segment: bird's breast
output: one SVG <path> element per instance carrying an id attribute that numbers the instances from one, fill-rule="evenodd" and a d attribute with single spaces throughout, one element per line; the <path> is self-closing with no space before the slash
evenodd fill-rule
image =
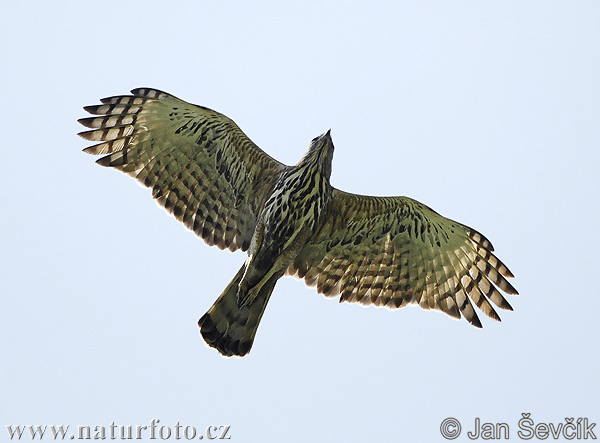
<path id="1" fill-rule="evenodd" d="M 321 213 L 331 194 L 331 188 L 327 180 L 319 173 L 309 174 L 303 169 L 297 169 L 290 172 L 279 180 L 265 205 L 261 215 L 265 228 L 265 236 L 271 237 L 272 241 L 281 242 L 283 247 L 294 239 L 295 235 L 299 232 L 308 230 L 313 231 Z"/>

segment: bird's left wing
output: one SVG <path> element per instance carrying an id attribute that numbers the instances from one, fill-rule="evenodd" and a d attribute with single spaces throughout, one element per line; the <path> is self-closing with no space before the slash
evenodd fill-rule
<path id="1" fill-rule="evenodd" d="M 341 295 L 340 301 L 356 302 L 396 308 L 415 303 L 426 309 L 436 309 L 456 318 L 463 316 L 474 326 L 481 327 L 481 323 L 472 305 L 471 300 L 489 317 L 500 320 L 489 300 L 500 308 L 513 310 L 498 289 L 510 294 L 517 294 L 516 290 L 505 278 L 513 276 L 507 267 L 494 255 L 491 243 L 477 231 L 444 217 L 417 201 L 403 197 L 373 197 L 356 195 L 334 189 L 330 203 L 311 241 L 302 249 L 288 269 L 287 274 L 304 278 L 308 285 L 316 285 L 319 292 L 329 296 Z"/>
<path id="2" fill-rule="evenodd" d="M 90 154 L 107 155 L 97 160 L 99 164 L 116 168 L 136 178 L 143 184 L 153 190 L 152 196 L 179 220 L 210 244 L 233 250 L 248 249 L 261 209 L 284 165 L 269 156 L 251 141 L 231 119 L 213 110 L 185 102 L 169 94 L 154 89 L 140 88 L 132 91 L 132 96 L 118 96 L 101 99 L 102 105 L 84 107 L 87 112 L 101 116 L 79 119 L 80 124 L 93 129 L 78 134 L 86 139 L 101 142 L 84 150 Z"/>

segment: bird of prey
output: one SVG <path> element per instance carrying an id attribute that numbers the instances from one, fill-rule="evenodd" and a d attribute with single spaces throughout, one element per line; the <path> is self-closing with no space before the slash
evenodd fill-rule
<path id="1" fill-rule="evenodd" d="M 157 202 L 209 244 L 223 249 L 247 251 L 247 258 L 229 285 L 198 323 L 204 340 L 225 356 L 243 356 L 250 351 L 260 320 L 278 279 L 284 275 L 297 276 L 326 296 L 339 296 L 341 301 L 396 308 L 415 303 L 425 309 L 436 309 L 458 319 L 462 316 L 475 327 L 482 326 L 473 304 L 494 320 L 500 320 L 491 303 L 503 309 L 513 310 L 499 290 L 509 294 L 518 293 L 506 279 L 514 275 L 493 253 L 492 244 L 476 230 L 442 216 L 427 206 L 407 197 L 375 197 L 352 194 L 331 187 L 330 178 L 334 148 L 329 131 L 312 140 L 307 151 L 296 165 L 288 166 L 269 156 L 250 140 L 231 119 L 208 108 L 191 104 L 159 90 L 138 87 L 129 95 L 105 98 L 100 105 L 84 107 L 85 111 L 98 116 L 80 119 L 81 124 L 91 129 L 78 135 L 97 143 L 83 151 L 103 156 L 96 163 L 124 171 L 151 189 Z"/>

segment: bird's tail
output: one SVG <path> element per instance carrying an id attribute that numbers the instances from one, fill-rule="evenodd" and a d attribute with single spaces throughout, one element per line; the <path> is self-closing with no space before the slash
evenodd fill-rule
<path id="1" fill-rule="evenodd" d="M 215 348 L 222 354 L 226 356 L 244 356 L 250 351 L 259 324 L 268 301 L 278 278 L 272 278 L 265 283 L 252 303 L 239 308 L 237 292 L 239 284 L 243 277 L 246 265 L 243 265 L 231 282 L 209 310 L 199 320 L 200 331 L 207 344 Z"/>

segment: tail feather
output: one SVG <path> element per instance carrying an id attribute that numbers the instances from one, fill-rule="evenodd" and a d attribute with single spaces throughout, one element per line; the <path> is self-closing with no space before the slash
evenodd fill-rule
<path id="1" fill-rule="evenodd" d="M 209 346 L 216 348 L 220 353 L 226 356 L 244 356 L 249 352 L 252 346 L 257 329 L 268 301 L 278 278 L 273 277 L 263 286 L 251 304 L 239 308 L 237 293 L 239 284 L 244 274 L 245 266 L 244 265 L 207 313 L 202 316 L 198 322 L 202 336 Z"/>

